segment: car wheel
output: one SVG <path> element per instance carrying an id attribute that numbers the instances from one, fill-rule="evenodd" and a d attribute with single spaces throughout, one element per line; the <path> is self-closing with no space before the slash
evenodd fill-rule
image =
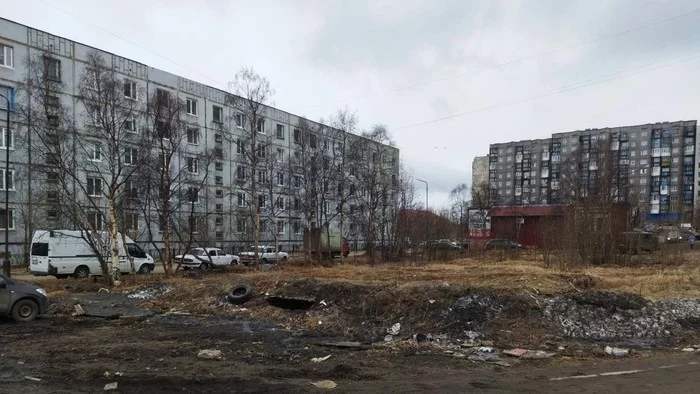
<path id="1" fill-rule="evenodd" d="M 207 271 L 211 270 L 211 265 L 208 263 L 202 263 L 200 266 L 200 270 L 207 272 Z"/>
<path id="2" fill-rule="evenodd" d="M 236 284 L 231 290 L 227 296 L 227 299 L 230 303 L 238 305 L 242 304 L 251 299 L 253 295 L 253 290 L 251 286 L 246 284 Z"/>
<path id="3" fill-rule="evenodd" d="M 264 264 L 268 264 L 268 262 L 267 258 L 262 258 L 261 262 Z"/>
<path id="4" fill-rule="evenodd" d="M 28 322 L 34 320 L 38 314 L 39 310 L 37 303 L 29 299 L 22 299 L 15 303 L 12 309 L 12 316 L 15 321 L 20 322 Z"/>
<path id="5" fill-rule="evenodd" d="M 152 272 L 153 270 L 152 266 L 149 264 L 142 264 L 138 272 L 140 274 L 148 274 Z"/>
<path id="6" fill-rule="evenodd" d="M 287 256 L 283 256 L 281 260 L 283 261 L 283 262 L 288 260 L 288 257 Z"/>
<path id="7" fill-rule="evenodd" d="M 88 267 L 86 266 L 81 266 L 77 267 L 74 273 L 74 277 L 80 279 L 86 278 L 90 275 L 90 271 Z"/>
<path id="8" fill-rule="evenodd" d="M 229 264 L 230 265 L 238 265 L 241 263 L 238 260 L 234 259 L 232 259 Z"/>

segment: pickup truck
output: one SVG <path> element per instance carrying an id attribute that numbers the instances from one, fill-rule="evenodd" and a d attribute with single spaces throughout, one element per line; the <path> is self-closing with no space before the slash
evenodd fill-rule
<path id="1" fill-rule="evenodd" d="M 202 270 L 209 270 L 215 267 L 223 267 L 240 263 L 241 259 L 235 255 L 227 254 L 220 249 L 207 247 L 208 248 L 192 248 L 187 254 L 175 256 L 175 262 L 181 268 L 187 269 L 192 268 L 198 268 Z"/>
<path id="2" fill-rule="evenodd" d="M 287 261 L 289 257 L 287 253 L 281 251 L 275 252 L 275 248 L 271 246 L 259 246 L 258 255 L 258 261 L 263 264 L 272 263 L 276 263 L 278 259 L 281 261 Z M 255 258 L 256 251 L 254 247 L 251 247 L 249 251 L 240 253 L 240 260 L 243 264 L 248 265 L 254 262 Z"/>

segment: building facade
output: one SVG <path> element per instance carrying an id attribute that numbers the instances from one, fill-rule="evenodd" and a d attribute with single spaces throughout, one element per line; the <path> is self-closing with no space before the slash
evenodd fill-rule
<path id="1" fill-rule="evenodd" d="M 11 252 L 15 263 L 31 238 L 32 229 L 55 229 L 76 227 L 60 218 L 60 208 L 52 204 L 51 179 L 41 168 L 45 164 L 32 143 L 26 118 L 18 115 L 29 71 L 25 65 L 28 58 L 43 56 L 47 74 L 62 86 L 55 99 L 71 114 L 78 139 L 90 139 L 90 111 L 80 99 L 80 76 L 84 74 L 91 53 L 99 53 L 124 82 L 124 94 L 140 100 L 133 92 L 144 92 L 142 111 L 129 120 L 129 128 L 134 134 L 151 132 L 145 110 L 149 94 L 162 91 L 186 104 L 183 115 L 188 125 L 187 140 L 177 152 L 173 167 L 189 169 L 194 180 L 203 173 L 193 157 L 209 151 L 214 152 L 215 157 L 195 208 L 205 222 L 206 244 L 235 252 L 252 244 L 249 226 L 243 221 L 242 209 L 246 203 L 247 184 L 243 181 L 250 177 L 262 180 L 274 179 L 275 192 L 280 196 L 266 203 L 276 206 L 274 230 L 261 233 L 261 244 L 270 244 L 275 237 L 285 250 L 301 249 L 303 228 L 317 223 L 307 223 L 299 209 L 299 195 L 294 189 L 298 187 L 292 159 L 302 147 L 300 124 L 311 124 L 317 129 L 326 127 L 273 107 L 266 107 L 257 131 L 268 141 L 267 152 L 275 154 L 279 161 L 274 172 L 247 174 L 244 154 L 238 141 L 247 135 L 230 93 L 94 48 L 26 26 L 0 18 L 0 93 L 11 100 L 11 141 L 5 141 L 5 132 L 0 139 L 0 170 L 4 175 L 6 147 L 10 148 L 10 173 L 1 186 L 10 189 L 10 212 L 0 211 L 0 222 L 9 221 Z M 151 208 L 130 212 L 128 223 L 129 235 L 149 251 L 162 244 L 157 227 L 159 220 L 150 217 L 155 214 Z M 384 182 L 395 182 L 399 172 L 399 150 L 391 146 L 369 141 L 362 146 L 367 147 L 367 159 L 379 162 Z M 356 247 L 362 247 L 361 223 L 352 223 L 365 192 L 359 184 L 357 197 L 344 203 L 344 233 Z M 347 132 L 345 137 L 339 139 L 311 136 L 310 142 L 321 152 L 335 149 L 340 140 L 350 143 L 367 139 Z M 342 210 L 332 194 L 336 187 L 325 185 L 323 211 L 334 212 Z M 4 131 L 7 105 L 0 97 L 0 120 Z M 90 166 L 99 161 L 99 149 L 89 157 Z M 88 179 L 87 187 L 94 192 L 98 187 Z M 355 185 L 337 185 L 338 190 L 348 190 Z M 65 154 L 80 156 L 85 152 L 73 151 Z M 338 225 L 338 217 L 330 221 L 330 227 Z M 189 206 L 185 205 L 182 215 L 188 215 Z M 337 160 L 336 156 L 327 154 L 329 160 Z M 152 147 L 140 146 L 141 152 Z"/>
<path id="2" fill-rule="evenodd" d="M 472 165 L 472 188 L 476 187 L 479 185 L 488 183 L 489 177 L 489 156 L 478 156 L 474 158 Z"/>
<path id="3" fill-rule="evenodd" d="M 490 145 L 488 162 L 490 201 L 497 206 L 558 205 L 565 204 L 574 198 L 599 193 L 609 194 L 611 201 L 629 204 L 639 208 L 645 220 L 674 221 L 692 221 L 694 209 L 700 201 L 699 183 L 700 171 L 696 136 L 697 122 L 693 120 L 586 130 L 552 134 L 551 138 L 500 143 Z"/>

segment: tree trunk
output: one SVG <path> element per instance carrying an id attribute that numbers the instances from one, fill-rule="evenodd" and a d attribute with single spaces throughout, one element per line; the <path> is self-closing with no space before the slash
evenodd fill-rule
<path id="1" fill-rule="evenodd" d="M 109 232 L 111 245 L 110 252 L 110 260 L 112 264 L 111 271 L 111 276 L 113 284 L 119 284 L 120 278 L 119 253 L 118 243 L 119 243 L 116 209 L 115 207 L 114 200 L 110 197 L 109 208 Z"/>

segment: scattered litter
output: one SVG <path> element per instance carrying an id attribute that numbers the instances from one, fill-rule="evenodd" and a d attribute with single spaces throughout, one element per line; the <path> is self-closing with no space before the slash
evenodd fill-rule
<path id="1" fill-rule="evenodd" d="M 116 373 L 113 375 L 118 376 L 120 377 L 123 376 L 123 373 L 119 372 L 114 372 Z"/>
<path id="2" fill-rule="evenodd" d="M 98 295 L 100 293 L 110 293 L 109 289 L 105 288 L 101 288 L 97 291 Z"/>
<path id="3" fill-rule="evenodd" d="M 560 351 L 562 351 L 566 349 L 564 346 L 559 346 L 558 349 Z"/>
<path id="4" fill-rule="evenodd" d="M 200 350 L 197 355 L 198 358 L 207 359 L 221 359 L 222 353 L 220 350 L 210 349 L 203 349 L 205 350 Z"/>
<path id="5" fill-rule="evenodd" d="M 418 333 L 413 335 L 413 339 L 418 342 L 432 341 L 432 337 L 431 334 L 426 334 Z"/>
<path id="6" fill-rule="evenodd" d="M 480 354 L 475 354 L 468 357 L 469 360 L 482 362 L 493 361 L 499 360 L 499 358 L 496 354 L 490 353 L 484 353 Z"/>
<path id="7" fill-rule="evenodd" d="M 327 306 L 327 302 L 325 300 L 321 300 L 323 301 L 320 301 L 320 304 L 324 306 Z"/>
<path id="8" fill-rule="evenodd" d="M 628 355 L 630 350 L 626 349 L 607 346 L 606 345 L 605 352 L 605 353 L 618 357 L 622 357 Z"/>
<path id="9" fill-rule="evenodd" d="M 431 304 L 435 303 L 437 301 L 434 299 L 430 299 L 427 301 Z"/>
<path id="10" fill-rule="evenodd" d="M 475 332 L 476 331 L 468 330 L 470 331 L 465 331 L 465 335 L 471 340 L 473 340 L 480 336 L 479 333 Z"/>
<path id="11" fill-rule="evenodd" d="M 318 323 L 318 325 L 322 325 L 322 321 L 319 320 Z"/>
<path id="12" fill-rule="evenodd" d="M 111 374 L 109 371 L 105 371 L 103 375 L 103 376 L 108 377 L 112 376 L 111 375 Z"/>
<path id="13" fill-rule="evenodd" d="M 555 353 L 543 351 L 544 350 L 528 350 L 526 353 L 521 356 L 521 358 L 526 359 L 542 359 L 554 357 Z"/>
<path id="14" fill-rule="evenodd" d="M 453 354 L 453 357 L 458 358 L 464 358 L 467 356 L 463 353 L 461 353 L 457 352 Z"/>
<path id="15" fill-rule="evenodd" d="M 42 379 L 30 376 L 25 376 L 24 379 L 26 380 L 38 382 L 42 380 Z"/>
<path id="16" fill-rule="evenodd" d="M 109 391 L 116 390 L 118 386 L 118 382 L 114 382 L 110 383 L 107 383 L 104 387 L 104 391 Z"/>
<path id="17" fill-rule="evenodd" d="M 393 335 L 389 334 L 388 334 L 384 337 L 384 341 L 387 342 L 392 342 L 394 338 Z"/>
<path id="18" fill-rule="evenodd" d="M 323 381 L 312 382 L 311 384 L 316 387 L 318 388 L 325 389 L 332 389 L 336 387 L 337 385 L 336 383 L 330 380 L 321 380 Z"/>
<path id="19" fill-rule="evenodd" d="M 496 351 L 496 349 L 492 347 L 488 346 L 482 346 L 477 349 L 478 352 L 483 353 L 495 353 Z"/>
<path id="20" fill-rule="evenodd" d="M 514 357 L 521 357 L 528 352 L 528 350 L 520 348 L 516 348 L 514 349 L 506 350 L 502 352 L 503 354 Z"/>
<path id="21" fill-rule="evenodd" d="M 331 356 L 332 355 L 328 355 L 324 357 L 320 357 L 312 358 L 311 360 L 312 362 L 317 363 L 324 361 L 330 358 Z"/>
<path id="22" fill-rule="evenodd" d="M 695 350 L 696 349 L 692 347 L 689 347 L 681 349 L 681 351 L 686 352 L 694 352 Z"/>
<path id="23" fill-rule="evenodd" d="M 126 296 L 132 299 L 149 300 L 157 297 L 167 293 L 173 290 L 173 288 L 169 286 L 161 284 L 157 284 L 159 285 L 148 286 L 140 288 L 131 293 Z"/>
<path id="24" fill-rule="evenodd" d="M 396 323 L 393 325 L 388 329 L 387 330 L 387 334 L 389 334 L 393 336 L 395 336 L 399 334 L 401 329 L 401 325 L 400 323 Z"/>
<path id="25" fill-rule="evenodd" d="M 19 365 L 23 365 L 26 364 L 22 361 L 18 361 L 17 364 Z"/>
<path id="26" fill-rule="evenodd" d="M 81 305 L 80 304 L 76 304 L 74 307 L 75 313 L 74 311 L 73 316 L 81 316 L 85 314 L 85 312 Z"/>

